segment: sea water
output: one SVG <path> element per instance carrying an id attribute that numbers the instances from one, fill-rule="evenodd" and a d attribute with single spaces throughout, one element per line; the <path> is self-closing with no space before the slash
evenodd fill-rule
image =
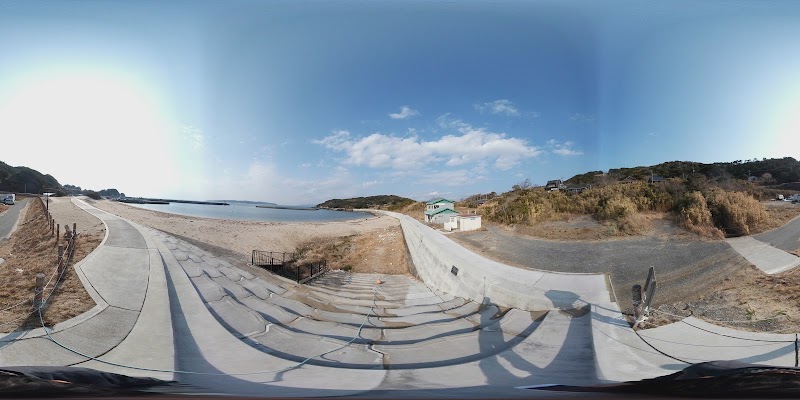
<path id="1" fill-rule="evenodd" d="M 369 213 L 359 212 L 339 211 L 322 209 L 314 210 L 301 210 L 266 208 L 260 208 L 250 203 L 242 203 L 230 202 L 230 206 L 180 203 L 160 204 L 130 204 L 131 206 L 168 213 L 199 217 L 235 220 L 279 222 L 318 222 L 363 219 L 371 217 Z"/>

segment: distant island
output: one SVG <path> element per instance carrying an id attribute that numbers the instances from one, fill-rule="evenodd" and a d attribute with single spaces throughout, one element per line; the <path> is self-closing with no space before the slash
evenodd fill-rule
<path id="1" fill-rule="evenodd" d="M 216 202 L 234 204 L 260 205 L 277 206 L 277 204 L 275 203 L 259 201 L 236 200 L 206 200 L 209 202 Z"/>
<path id="2" fill-rule="evenodd" d="M 376 196 L 360 197 L 345 199 L 331 199 L 317 205 L 316 208 L 327 209 L 346 210 L 371 208 L 390 209 L 397 209 L 415 203 L 415 200 L 410 199 L 394 195 L 378 195 Z"/>
<path id="3" fill-rule="evenodd" d="M 168 199 L 146 198 L 138 198 L 126 197 L 124 198 L 119 198 L 117 201 L 124 203 L 139 204 L 165 204 L 176 203 L 191 204 L 214 205 L 222 205 L 226 206 L 231 205 L 227 202 L 211 201 L 196 201 L 188 200 Z"/>

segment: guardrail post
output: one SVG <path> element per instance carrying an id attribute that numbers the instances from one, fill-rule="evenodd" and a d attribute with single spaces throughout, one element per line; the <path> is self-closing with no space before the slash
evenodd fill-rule
<path id="1" fill-rule="evenodd" d="M 44 281 L 45 275 L 42 273 L 38 273 L 35 278 L 35 288 L 34 299 L 32 307 L 34 311 L 39 309 L 42 305 L 42 301 L 44 288 Z"/>

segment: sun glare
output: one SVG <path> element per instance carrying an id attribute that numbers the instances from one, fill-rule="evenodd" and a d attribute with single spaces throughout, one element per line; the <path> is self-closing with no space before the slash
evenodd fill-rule
<path id="1" fill-rule="evenodd" d="M 82 73 L 40 77 L 29 79 L 3 94 L 0 100 L 0 132 L 6 139 L 3 144 L 4 153 L 9 153 L 6 161 L 23 163 L 33 155 L 42 160 L 38 164 L 53 165 L 41 169 L 62 174 L 56 166 L 68 160 L 81 168 L 80 175 L 62 177 L 68 184 L 73 178 L 78 182 L 87 182 L 77 176 L 92 176 L 91 182 L 112 184 L 121 181 L 142 181 L 142 175 L 156 173 L 162 176 L 170 173 L 169 141 L 175 130 L 156 98 L 141 84 L 126 78 L 95 73 Z"/>

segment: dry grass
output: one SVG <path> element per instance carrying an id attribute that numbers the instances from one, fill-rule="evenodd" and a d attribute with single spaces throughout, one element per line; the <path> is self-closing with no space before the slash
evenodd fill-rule
<path id="1" fill-rule="evenodd" d="M 684 316 L 692 315 L 716 324 L 742 330 L 760 332 L 792 333 L 800 331 L 800 294 L 797 290 L 800 285 L 800 268 L 773 275 L 767 275 L 753 266 L 740 270 L 723 279 L 720 283 L 705 291 L 702 297 L 671 304 L 661 305 L 656 311 L 655 316 L 644 328 L 653 327 L 675 322 L 676 318 L 663 313 L 659 315 L 658 310 L 663 310 L 669 313 Z"/>
<path id="2" fill-rule="evenodd" d="M 791 220 L 800 216 L 800 205 L 782 201 L 764 201 L 762 203 L 770 217 L 770 221 L 754 233 L 758 233 L 785 225 L 787 223 Z"/>
<path id="3" fill-rule="evenodd" d="M 722 239 L 724 236 L 723 232 L 714 226 L 714 222 L 712 214 L 708 207 L 706 199 L 700 191 L 694 191 L 685 194 L 682 200 L 682 205 L 678 215 L 679 222 L 682 227 L 703 237 Z"/>
<path id="4" fill-rule="evenodd" d="M 11 207 L 8 207 L 10 206 L 4 204 L 0 204 L 0 214 L 4 212 Z"/>
<path id="5" fill-rule="evenodd" d="M 22 302 L 23 304 L 0 313 L 0 331 L 10 331 L 21 328 L 32 328 L 39 324 L 38 318 L 24 318 L 30 313 L 36 274 L 41 273 L 45 275 L 45 282 L 49 281 L 55 270 L 57 255 L 57 245 L 56 238 L 51 236 L 43 204 L 38 200 L 34 200 L 29 203 L 18 229 L 10 239 L 0 245 L 0 257 L 7 259 L 0 270 L 0 309 Z M 50 306 L 44 310 L 43 316 L 47 324 L 54 324 L 76 316 L 93 307 L 94 303 L 86 292 L 73 268 L 68 268 L 62 280 L 50 299 Z M 76 243 L 76 251 L 73 258 L 73 264 L 83 258 L 100 244 L 102 237 L 96 233 L 79 234 Z M 53 280 L 47 288 L 53 288 Z M 63 238 L 58 242 L 64 244 Z"/>
<path id="6" fill-rule="evenodd" d="M 770 217 L 763 205 L 748 194 L 741 192 L 730 192 L 719 189 L 712 189 L 706 197 L 709 210 L 710 210 L 714 220 L 714 225 L 721 229 L 728 235 L 749 235 L 754 231 L 761 229 L 770 224 Z"/>
<path id="7" fill-rule="evenodd" d="M 425 202 L 417 202 L 405 206 L 395 211 L 409 216 L 421 222 L 424 222 L 424 211 L 426 207 Z"/>
<path id="8" fill-rule="evenodd" d="M 322 260 L 326 260 L 330 269 L 340 269 L 353 272 L 366 273 L 395 274 L 409 274 L 408 257 L 402 229 L 398 226 L 376 230 L 358 235 L 354 235 L 343 237 L 331 237 L 319 238 L 307 242 L 298 247 L 299 261 L 303 263 L 318 262 Z"/>

